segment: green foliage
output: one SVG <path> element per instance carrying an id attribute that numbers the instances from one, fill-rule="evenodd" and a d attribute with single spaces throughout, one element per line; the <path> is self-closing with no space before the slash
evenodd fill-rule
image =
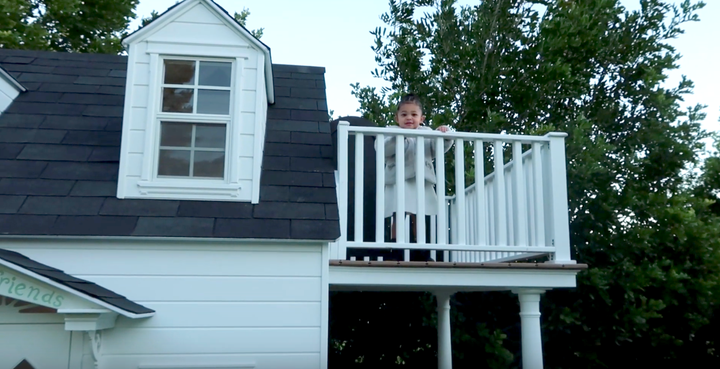
<path id="1" fill-rule="evenodd" d="M 249 18 L 250 13 L 249 9 L 245 8 L 239 13 L 235 12 L 233 16 L 236 21 L 244 27 L 246 27 L 248 16 Z M 141 25 L 138 27 L 141 28 L 145 26 L 160 16 L 161 15 L 157 11 L 153 10 L 149 17 L 143 17 L 141 20 Z M 260 28 L 255 30 L 248 30 L 252 35 L 258 39 L 262 38 L 264 28 Z M 175 5 L 181 2 L 177 1 Z"/>
<path id="2" fill-rule="evenodd" d="M 574 259 L 591 267 L 578 276 L 578 289 L 549 292 L 543 300 L 546 365 L 553 368 L 596 368 L 718 360 L 717 341 L 711 333 L 718 304 L 720 265 L 720 225 L 716 203 L 720 174 L 720 157 L 715 156 L 701 163 L 699 156 L 709 135 L 701 129 L 702 105 L 683 110 L 679 107 L 683 96 L 692 92 L 692 82 L 684 78 L 676 87 L 664 87 L 667 72 L 676 68 L 681 57 L 667 42 L 683 34 L 682 24 L 698 20 L 697 13 L 705 4 L 686 1 L 677 6 L 661 0 L 643 0 L 639 11 L 626 11 L 617 0 L 485 0 L 472 7 L 458 7 L 453 0 L 390 0 L 390 11 L 381 17 L 388 27 L 374 30 L 377 67 L 373 75 L 390 83 L 390 88 L 378 90 L 353 84 L 353 94 L 359 99 L 363 115 L 381 125 L 390 124 L 398 97 L 409 91 L 423 96 L 431 125 L 450 124 L 463 131 L 539 134 L 549 131 L 567 131 L 566 143 L 570 226 Z M 481 361 L 489 367 L 508 367 L 509 353 L 514 356 L 512 365 L 519 365 L 519 337 L 516 300 L 489 293 L 464 298 L 468 308 L 462 318 L 473 322 L 454 329 L 467 345 L 462 353 L 488 351 Z M 701 167 L 707 174 L 694 181 L 684 171 Z M 455 358 L 459 368 L 469 364 L 456 349 Z M 384 355 L 381 349 L 365 355 Z M 405 309 L 423 310 L 419 305 Z"/>
<path id="3" fill-rule="evenodd" d="M 250 13 L 249 9 L 245 8 L 243 8 L 243 10 L 239 13 L 235 12 L 234 14 L 234 18 L 244 27 L 246 27 L 247 19 L 249 17 Z M 264 28 L 258 28 L 260 29 L 252 30 L 250 32 L 251 34 L 258 39 L 260 39 L 261 38 L 263 34 Z"/>
<path id="4" fill-rule="evenodd" d="M 95 53 L 118 53 L 123 50 L 120 40 L 125 34 L 129 23 L 135 16 L 134 10 L 139 0 L 0 0 L 0 47 L 5 48 Z"/>
<path id="5" fill-rule="evenodd" d="M 144 17 L 141 19 L 141 23 L 138 28 L 138 29 L 142 28 L 146 26 L 159 17 L 161 15 L 155 10 L 153 10 L 148 17 Z"/>
<path id="6" fill-rule="evenodd" d="M 66 52 L 99 53 L 117 54 L 124 50 L 120 40 L 128 34 L 129 23 L 137 16 L 134 12 L 139 0 L 0 0 L 0 47 L 4 48 L 38 50 L 46 50 Z M 234 17 L 241 25 L 245 26 L 250 13 L 245 7 L 240 13 L 235 12 Z M 150 23 L 161 14 L 153 10 L 150 15 L 141 19 L 141 24 L 138 29 Z M 263 36 L 263 28 L 249 31 L 258 39 Z"/>

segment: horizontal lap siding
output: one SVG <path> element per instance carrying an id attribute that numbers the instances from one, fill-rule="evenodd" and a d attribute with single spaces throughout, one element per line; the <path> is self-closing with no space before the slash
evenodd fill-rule
<path id="1" fill-rule="evenodd" d="M 253 276 L 280 276 L 320 277 L 321 262 L 315 247 L 285 247 L 261 246 L 241 246 L 230 248 L 213 248 L 209 245 L 192 250 L 192 246 L 175 250 L 170 242 L 158 247 L 148 242 L 147 247 L 122 249 L 122 246 L 116 244 L 102 249 L 102 243 L 98 243 L 98 248 L 84 247 L 72 251 L 73 244 L 68 242 L 58 246 L 40 250 L 29 248 L 23 251 L 31 258 L 39 252 L 43 258 L 48 258 L 51 265 L 73 275 L 81 274 L 91 278 L 95 276 Z M 78 253 L 83 258 L 77 258 Z"/>
<path id="2" fill-rule="evenodd" d="M 103 355 L 103 368 L 116 369 L 138 368 L 138 362 L 149 367 L 156 365 L 167 365 L 171 368 L 213 368 L 213 366 L 223 368 L 243 368 L 246 364 L 254 365 L 254 368 L 283 369 L 316 369 L 320 367 L 320 353 L 285 353 L 279 354 L 217 354 L 209 355 L 205 354 L 195 355 L 186 354 L 182 355 L 142 355 L 137 357 L 129 357 L 122 355 Z"/>
<path id="3" fill-rule="evenodd" d="M 239 365 L 246 362 L 254 363 L 256 368 L 318 368 L 320 364 L 321 304 L 321 245 L 249 245 L 215 246 L 211 244 L 199 244 L 160 242 L 146 244 L 113 242 L 76 243 L 61 241 L 56 243 L 20 242 L 3 246 L 81 278 L 92 281 L 156 311 L 153 318 L 136 320 L 119 317 L 114 328 L 103 332 L 102 350 L 104 367 L 109 369 L 135 367 L 142 365 Z"/>
<path id="4" fill-rule="evenodd" d="M 153 309 L 152 302 L 173 301 L 178 302 L 203 301 L 220 302 L 243 301 L 285 301 L 289 302 L 306 301 L 319 301 L 320 293 L 320 277 L 264 277 L 242 276 L 235 277 L 217 276 L 194 276 L 190 277 L 176 276 L 161 277 L 157 276 L 94 276 L 78 275 L 78 277 L 91 280 L 109 289 L 117 292 L 136 302 L 147 305 Z"/>
<path id="5" fill-rule="evenodd" d="M 233 301 L 229 302 L 157 302 L 148 304 L 163 312 L 150 319 L 138 320 L 122 320 L 117 327 L 131 328 L 135 327 L 140 328 L 194 328 L 249 327 L 257 328 L 270 327 L 318 327 L 320 323 L 320 317 L 317 313 L 320 308 L 320 302 L 242 302 Z"/>
<path id="6" fill-rule="evenodd" d="M 176 42 L 180 41 L 190 43 L 214 45 L 245 46 L 249 46 L 248 42 L 243 39 L 227 26 L 223 24 L 207 24 L 174 21 L 148 38 L 150 41 L 159 42 Z"/>
<path id="7" fill-rule="evenodd" d="M 314 328 L 236 328 L 188 329 L 184 328 L 172 329 L 115 329 L 106 333 L 103 338 L 103 353 L 109 355 L 185 354 L 217 354 L 284 353 L 314 353 L 319 352 L 319 343 L 320 327 Z"/>

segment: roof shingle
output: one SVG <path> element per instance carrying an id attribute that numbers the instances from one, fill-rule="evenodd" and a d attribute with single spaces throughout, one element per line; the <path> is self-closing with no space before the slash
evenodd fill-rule
<path id="1" fill-rule="evenodd" d="M 0 49 L 0 65 L 16 78 L 27 88 L 0 117 L 0 198 L 0 234 L 21 235 L 53 235 L 244 238 L 334 240 L 339 236 L 330 129 L 324 85 L 324 67 L 274 65 L 276 103 L 268 108 L 263 166 L 259 204 L 168 200 L 118 200 L 116 196 L 127 58 L 123 56 Z"/>

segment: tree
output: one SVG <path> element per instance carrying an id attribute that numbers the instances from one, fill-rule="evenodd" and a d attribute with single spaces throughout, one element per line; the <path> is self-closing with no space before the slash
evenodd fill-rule
<path id="1" fill-rule="evenodd" d="M 683 171 L 700 164 L 699 157 L 708 134 L 700 128 L 703 106 L 680 109 L 681 96 L 692 92 L 692 82 L 684 78 L 675 88 L 663 86 L 667 71 L 677 68 L 680 56 L 667 42 L 683 34 L 682 24 L 699 20 L 697 13 L 705 4 L 686 1 L 677 7 L 662 0 L 643 0 L 641 10 L 629 12 L 615 0 L 485 0 L 472 7 L 458 7 L 453 0 L 390 0 L 390 11 L 380 17 L 389 27 L 373 30 L 377 68 L 372 74 L 391 85 L 381 90 L 353 84 L 353 94 L 359 99 L 362 115 L 383 125 L 390 120 L 399 95 L 410 91 L 425 97 L 426 109 L 431 125 L 450 124 L 463 131 L 541 134 L 550 131 L 567 131 L 566 147 L 573 256 L 579 262 L 589 264 L 590 270 L 579 274 L 577 290 L 548 292 L 543 301 L 546 364 L 554 368 L 598 368 L 718 359 L 713 340 L 705 333 L 718 304 L 720 265 L 720 223 L 717 216 L 708 213 L 709 201 L 698 197 Z M 518 364 L 519 342 L 517 303 L 513 296 L 498 294 L 461 294 L 454 301 L 465 324 L 455 327 L 455 343 L 474 342 L 475 352 L 485 352 L 471 360 L 455 351 L 457 366 L 476 365 L 478 359 L 495 361 L 494 367 L 507 367 L 506 359 Z M 351 331 L 357 321 L 333 322 Z M 366 355 L 382 356 L 385 352 L 365 350 Z"/>
<path id="2" fill-rule="evenodd" d="M 118 53 L 123 49 L 120 40 L 125 34 L 129 23 L 135 16 L 134 10 L 139 0 L 0 0 L 0 47 L 5 48 L 95 53 Z"/>
<path id="3" fill-rule="evenodd" d="M 244 27 L 246 27 L 248 16 L 249 18 L 250 13 L 249 9 L 245 8 L 239 13 L 235 12 L 233 17 L 238 23 Z M 147 25 L 161 15 L 158 12 L 153 10 L 149 16 L 141 18 L 141 23 L 138 29 L 143 27 Z M 260 28 L 258 29 L 249 31 L 252 35 L 258 39 L 262 38 L 264 28 Z M 179 1 L 174 5 L 176 5 L 181 1 Z"/>
<path id="4" fill-rule="evenodd" d="M 247 19 L 249 17 L 250 13 L 249 9 L 245 8 L 243 8 L 243 10 L 239 13 L 235 12 L 234 14 L 234 18 L 244 27 L 246 27 Z M 264 28 L 260 28 L 258 29 L 250 31 L 252 35 L 259 39 L 261 38 L 263 34 Z"/>
<path id="5" fill-rule="evenodd" d="M 124 51 L 120 40 L 128 34 L 128 25 L 137 16 L 134 12 L 139 0 L 0 0 L 0 47 L 5 48 L 90 53 L 105 53 L 116 54 Z M 234 17 L 244 27 L 251 12 L 245 8 L 239 13 L 235 12 Z M 141 27 L 146 25 L 159 16 L 159 12 L 153 11 L 149 17 L 144 17 L 141 21 Z M 257 38 L 262 37 L 263 28 L 250 31 Z"/>

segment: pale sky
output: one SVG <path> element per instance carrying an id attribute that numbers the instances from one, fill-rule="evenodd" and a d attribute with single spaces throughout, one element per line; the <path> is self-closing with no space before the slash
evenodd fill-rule
<path id="1" fill-rule="evenodd" d="M 350 84 L 359 81 L 360 85 L 383 86 L 383 81 L 372 78 L 370 72 L 377 67 L 371 47 L 374 37 L 368 32 L 384 25 L 378 17 L 389 9 L 388 0 L 215 0 L 230 13 L 239 12 L 245 7 L 251 10 L 247 25 L 249 29 L 264 28 L 263 42 L 271 48 L 273 63 L 320 66 L 325 67 L 328 105 L 335 112 L 334 116 L 358 115 L 359 104 L 351 92 Z M 720 59 L 720 43 L 716 42 L 720 34 L 720 0 L 706 0 L 707 5 L 699 13 L 701 21 L 684 25 L 686 33 L 671 43 L 683 56 L 679 63 L 680 69 L 671 74 L 668 83 L 674 87 L 684 73 L 695 83 L 694 95 L 686 97 L 686 104 L 693 105 L 700 103 L 708 106 L 704 128 L 715 131 L 719 130 L 720 100 L 720 73 L 717 66 Z M 139 23 L 139 18 L 149 15 L 152 10 L 163 12 L 177 0 L 141 0 L 136 10 L 138 17 L 131 27 L 134 31 Z M 628 9 L 638 9 L 640 0 L 620 0 Z M 479 0 L 458 0 L 459 5 L 475 4 Z M 677 4 L 681 0 L 671 0 Z"/>

